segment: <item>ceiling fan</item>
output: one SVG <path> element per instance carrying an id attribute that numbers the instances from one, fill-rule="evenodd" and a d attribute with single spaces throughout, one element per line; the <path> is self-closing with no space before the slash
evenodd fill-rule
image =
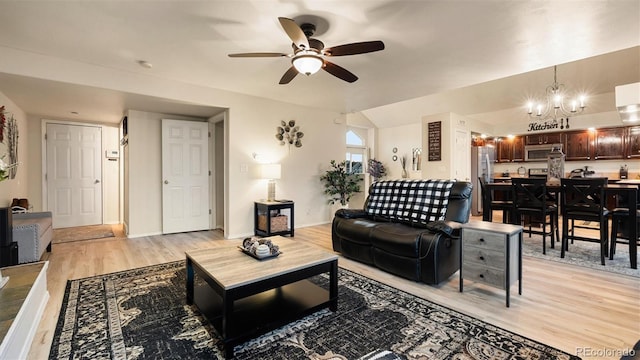
<path id="1" fill-rule="evenodd" d="M 319 40 L 311 38 L 316 30 L 315 25 L 307 23 L 298 26 L 294 20 L 288 18 L 278 17 L 279 21 L 286 33 L 292 41 L 293 54 L 289 54 L 272 52 L 261 52 L 229 54 L 228 57 L 286 57 L 291 58 L 292 65 L 284 74 L 278 84 L 288 84 L 299 73 L 309 75 L 313 74 L 322 69 L 335 76 L 347 82 L 352 83 L 359 79 L 357 76 L 342 67 L 331 62 L 325 59 L 327 57 L 353 55 L 379 51 L 384 49 L 384 43 L 381 41 L 371 41 L 345 44 L 328 48 L 324 48 L 324 44 Z"/>

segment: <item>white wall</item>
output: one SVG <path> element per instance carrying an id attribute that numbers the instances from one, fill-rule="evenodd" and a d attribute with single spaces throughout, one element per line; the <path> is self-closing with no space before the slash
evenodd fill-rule
<path id="1" fill-rule="evenodd" d="M 280 163 L 282 168 L 282 178 L 276 181 L 276 198 L 281 199 L 289 199 L 295 201 L 295 226 L 300 227 L 330 222 L 328 206 L 319 177 L 329 166 L 331 160 L 344 160 L 346 148 L 345 139 L 346 124 L 333 121 L 342 115 L 335 112 L 315 109 L 261 99 L 254 98 L 245 100 L 242 104 L 230 107 L 229 125 L 228 178 L 227 190 L 229 195 L 228 208 L 229 219 L 226 223 L 225 237 L 234 238 L 253 234 L 253 211 L 254 201 L 266 198 L 267 186 L 266 180 L 257 178 L 256 171 L 260 163 Z M 275 138 L 276 128 L 283 121 L 294 120 L 304 134 L 300 148 L 279 145 L 279 141 Z M 253 158 L 253 153 L 260 154 L 260 161 Z M 249 169 L 246 173 L 242 171 L 245 166 Z"/>
<path id="2" fill-rule="evenodd" d="M 102 151 L 103 165 L 103 170 L 102 174 L 103 178 L 103 223 L 108 224 L 120 224 L 120 164 L 122 158 L 111 160 L 106 159 L 105 154 L 106 150 L 120 150 L 119 139 L 119 128 L 114 126 L 103 126 L 102 131 L 103 153 Z"/>
<path id="3" fill-rule="evenodd" d="M 158 234 L 162 234 L 162 142 L 161 131 L 162 119 L 207 121 L 205 119 L 166 114 L 129 110 L 127 114 L 128 120 L 128 175 L 124 178 L 125 185 L 128 189 L 128 196 L 124 200 L 124 206 L 127 210 L 125 219 L 126 229 L 130 237 L 137 237 Z"/>
<path id="4" fill-rule="evenodd" d="M 422 119 L 420 135 L 423 135 L 421 139 L 423 150 L 423 164 L 422 177 L 428 179 L 447 179 L 452 177 L 453 170 L 452 163 L 452 153 L 451 145 L 453 133 L 453 121 L 451 118 L 451 113 L 444 113 L 425 116 Z M 428 161 L 429 154 L 428 141 L 428 123 L 441 122 L 441 161 Z"/>
<path id="5" fill-rule="evenodd" d="M 8 123 L 11 114 L 16 119 L 18 128 L 18 160 L 19 164 L 16 175 L 14 179 L 8 179 L 0 182 L 0 207 L 6 207 L 10 206 L 13 198 L 28 198 L 31 204 L 33 200 L 29 197 L 28 190 L 29 167 L 27 166 L 30 153 L 27 136 L 27 116 L 13 101 L 0 92 L 0 105 L 5 107 L 5 116 Z M 5 133 L 4 143 L 0 143 L 0 157 L 5 156 L 3 160 L 6 164 L 10 161 L 7 149 L 7 138 Z"/>
<path id="6" fill-rule="evenodd" d="M 331 159 L 343 159 L 345 151 L 345 125 L 333 123 L 337 113 L 252 98 L 251 105 L 230 109 L 228 125 L 229 139 L 227 181 L 225 186 L 229 200 L 227 204 L 228 220 L 225 224 L 225 237 L 236 238 L 253 234 L 253 202 L 266 197 L 266 180 L 257 178 L 256 173 L 260 162 L 268 163 L 276 162 L 282 164 L 282 178 L 276 182 L 276 197 L 295 201 L 295 227 L 313 225 L 330 221 L 325 198 L 319 178 L 321 173 L 327 168 Z M 125 220 L 130 237 L 162 233 L 161 162 L 161 118 L 184 119 L 173 115 L 133 111 L 128 111 L 129 134 L 128 154 L 129 158 L 129 200 L 126 204 L 128 216 Z M 282 119 L 286 121 L 294 119 L 304 134 L 300 148 L 279 145 L 275 137 L 276 129 Z M 254 153 L 259 154 L 260 161 L 253 157 Z"/>
<path id="7" fill-rule="evenodd" d="M 407 160 L 407 169 L 409 178 L 421 178 L 421 172 L 411 171 L 412 153 L 412 149 L 422 147 L 424 156 L 426 153 L 422 144 L 422 127 L 419 122 L 414 124 L 379 129 L 378 134 L 378 138 L 377 159 L 382 162 L 387 169 L 387 175 L 386 179 L 400 179 L 402 174 L 402 169 L 400 159 L 404 155 Z M 398 157 L 397 161 L 392 160 L 393 155 Z M 397 148 L 397 153 L 393 153 L 392 148 Z"/>

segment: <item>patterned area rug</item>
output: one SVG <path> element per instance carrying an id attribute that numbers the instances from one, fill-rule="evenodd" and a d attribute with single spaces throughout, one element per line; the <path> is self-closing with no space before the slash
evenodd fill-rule
<path id="1" fill-rule="evenodd" d="M 526 232 L 523 236 L 523 255 L 553 261 L 581 266 L 603 271 L 607 271 L 636 277 L 640 277 L 640 269 L 633 269 L 630 267 L 629 246 L 625 244 L 617 244 L 615 256 L 613 260 L 605 259 L 605 266 L 602 266 L 600 260 L 600 244 L 583 241 L 574 241 L 574 244 L 569 243 L 569 250 L 565 254 L 565 258 L 560 258 L 560 242 L 556 242 L 554 249 L 550 248 L 550 240 L 548 236 L 546 240 L 547 242 L 546 256 L 542 252 L 542 236 L 534 234 L 530 237 Z M 588 236 L 597 236 L 597 230 L 593 230 Z"/>
<path id="2" fill-rule="evenodd" d="M 96 225 L 66 228 L 54 229 L 52 243 L 61 243 L 78 241 L 96 239 L 115 237 L 112 229 L 112 225 L 108 224 Z"/>
<path id="3" fill-rule="evenodd" d="M 322 310 L 235 348 L 235 359 L 394 359 L 566 359 L 580 359 L 566 353 L 401 291 L 344 269 L 339 269 L 339 304 L 337 312 Z M 185 264 L 180 261 L 116 273 L 70 281 L 68 283 L 50 354 L 50 359 L 223 359 L 222 346 L 217 334 L 194 306 L 187 306 L 185 302 Z M 311 278 L 321 286 L 328 286 L 328 275 Z"/>

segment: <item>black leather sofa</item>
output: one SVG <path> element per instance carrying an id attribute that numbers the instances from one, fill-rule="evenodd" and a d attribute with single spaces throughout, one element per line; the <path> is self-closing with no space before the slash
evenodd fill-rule
<path id="1" fill-rule="evenodd" d="M 459 242 L 460 224 L 468 222 L 470 213 L 472 184 L 468 182 L 449 180 L 391 180 L 376 182 L 370 186 L 368 196 L 363 209 L 341 209 L 336 211 L 332 225 L 332 248 L 348 258 L 372 265 L 399 276 L 433 285 L 446 280 L 459 269 L 460 240 Z"/>

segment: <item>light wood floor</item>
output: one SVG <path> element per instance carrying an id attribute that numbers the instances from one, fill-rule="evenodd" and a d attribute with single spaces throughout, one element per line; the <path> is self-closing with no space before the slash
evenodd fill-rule
<path id="1" fill-rule="evenodd" d="M 399 278 L 366 265 L 340 257 L 339 265 L 416 295 L 473 316 L 487 322 L 584 358 L 602 358 L 619 359 L 621 350 L 631 348 L 640 338 L 640 279 L 527 257 L 523 260 L 523 295 L 517 296 L 517 286 L 512 288 L 511 308 L 505 308 L 504 291 L 466 281 L 463 294 L 459 292 L 457 274 L 438 287 L 430 286 Z M 49 257 L 48 288 L 51 296 L 30 351 L 29 359 L 47 359 L 67 280 L 107 273 L 183 259 L 185 250 L 216 247 L 224 241 L 220 232 L 210 231 L 126 239 L 119 227 L 114 227 L 115 238 L 55 244 Z M 294 240 L 307 242 L 331 251 L 331 226 L 328 224 L 296 229 Z M 597 356 L 590 357 L 580 349 L 586 349 Z"/>

